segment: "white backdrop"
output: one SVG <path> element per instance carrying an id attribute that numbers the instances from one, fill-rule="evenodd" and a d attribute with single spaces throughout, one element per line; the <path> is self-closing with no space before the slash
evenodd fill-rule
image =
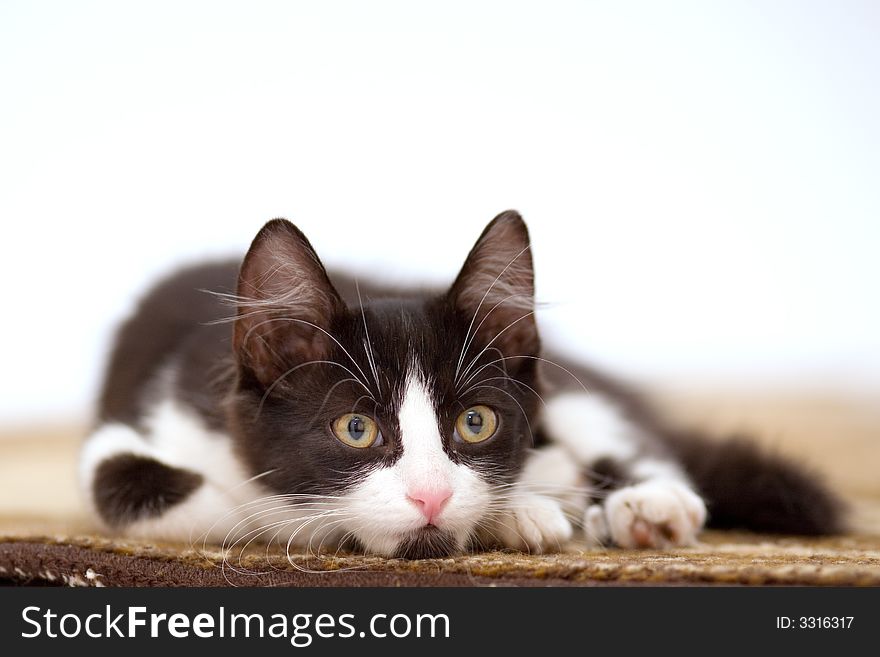
<path id="1" fill-rule="evenodd" d="M 873 2 L 636 3 L 614 2 L 22 2 L 0 3 L 0 189 L 2 312 L 0 423 L 18 423 L 88 414 L 112 329 L 148 281 L 179 262 L 242 251 L 265 219 L 287 215 L 305 231 L 328 263 L 358 272 L 436 281 L 451 278 L 486 221 L 509 206 L 521 210 L 533 231 L 540 298 L 552 305 L 540 321 L 575 352 L 637 377 L 674 381 L 776 381 L 874 391 L 880 382 L 880 227 L 880 5 Z"/>

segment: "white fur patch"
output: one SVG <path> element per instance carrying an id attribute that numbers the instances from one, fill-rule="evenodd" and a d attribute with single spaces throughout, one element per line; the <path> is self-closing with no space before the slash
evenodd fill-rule
<path id="1" fill-rule="evenodd" d="M 599 395 L 588 395 L 582 392 L 572 392 L 558 395 L 548 401 L 542 415 L 543 426 L 555 442 L 565 446 L 580 464 L 589 465 L 603 458 L 611 458 L 618 461 L 624 461 L 636 455 L 640 428 L 624 417 L 616 405 Z"/>
<path id="2" fill-rule="evenodd" d="M 604 543 L 610 540 L 622 547 L 656 547 L 691 544 L 705 521 L 706 511 L 703 501 L 691 489 L 682 468 L 673 461 L 639 455 L 640 445 L 646 437 L 640 427 L 626 418 L 614 403 L 601 396 L 574 392 L 559 395 L 548 402 L 542 418 L 544 427 L 552 439 L 563 446 L 581 466 L 590 466 L 600 459 L 609 458 L 619 462 L 629 462 L 630 476 L 639 483 L 611 493 L 603 504 L 589 505 L 580 516 L 586 538 L 593 543 Z M 546 481 L 566 481 L 566 469 L 558 467 L 542 476 L 559 478 Z"/>
<path id="3" fill-rule="evenodd" d="M 684 482 L 688 480 L 682 469 L 677 463 L 667 460 L 645 457 L 633 463 L 630 472 L 633 479 L 637 481 L 644 481 L 652 479 L 678 480 Z"/>
<path id="4" fill-rule="evenodd" d="M 610 537 L 604 509 L 600 504 L 592 504 L 586 510 L 583 523 L 584 537 L 591 546 L 603 545 L 608 541 Z"/>
<path id="5" fill-rule="evenodd" d="M 537 554 L 549 550 L 559 550 L 572 535 L 572 526 L 565 514 L 559 501 L 550 496 L 530 492 L 523 489 L 515 489 L 512 498 L 508 502 L 508 512 L 492 521 L 492 534 L 507 546 Z"/>
<path id="6" fill-rule="evenodd" d="M 507 493 L 505 512 L 490 520 L 491 534 L 502 541 L 506 546 L 535 553 L 558 549 L 572 536 L 572 525 L 568 518 L 576 518 L 579 509 L 584 507 L 588 490 L 584 485 L 580 466 L 562 446 L 550 446 L 530 451 L 521 474 L 516 483 Z"/>
<path id="7" fill-rule="evenodd" d="M 258 482 L 251 480 L 233 451 L 231 441 L 225 434 L 209 431 L 197 416 L 186 410 L 173 400 L 167 399 L 158 404 L 146 423 L 148 439 L 127 425 L 115 423 L 102 426 L 87 440 L 81 453 L 79 467 L 80 482 L 87 504 L 97 518 L 91 483 L 98 467 L 105 460 L 121 454 L 132 454 L 152 458 L 160 462 L 199 473 L 205 482 L 186 499 L 159 516 L 136 521 L 125 527 L 127 535 L 190 542 L 220 542 L 251 510 L 236 509 L 241 505 L 263 497 L 267 493 Z"/>
<path id="8" fill-rule="evenodd" d="M 581 508 L 586 504 L 586 496 L 588 491 L 581 467 L 566 449 L 560 446 L 548 446 L 540 449 L 530 451 L 518 481 L 519 488 L 534 493 L 551 496 L 559 500 L 566 510 Z"/>
<path id="9" fill-rule="evenodd" d="M 96 469 L 105 459 L 128 453 L 150 457 L 166 464 L 198 472 L 206 481 L 189 497 L 157 517 L 135 521 L 124 528 L 127 535 L 188 542 L 219 542 L 238 549 L 251 539 L 262 541 L 276 540 L 294 545 L 315 547 L 351 531 L 369 551 L 389 555 L 414 531 L 424 527 L 426 518 L 407 495 L 409 491 L 448 488 L 453 493 L 434 522 L 452 535 L 461 549 L 489 505 L 489 487 L 471 468 L 453 463 L 446 454 L 433 405 L 422 379 L 416 372 L 409 377 L 399 415 L 403 448 L 401 458 L 391 467 L 377 469 L 346 494 L 332 502 L 322 501 L 295 510 L 285 500 L 266 498 L 269 493 L 259 482 L 251 479 L 236 456 L 229 436 L 210 431 L 200 418 L 169 398 L 158 404 L 146 423 L 147 438 L 124 424 L 109 424 L 98 429 L 85 444 L 80 457 L 80 478 L 87 503 L 95 511 L 91 485 Z"/>
<path id="10" fill-rule="evenodd" d="M 402 476 L 413 489 L 432 489 L 448 487 L 454 465 L 445 452 L 433 403 L 425 387 L 418 374 L 411 374 L 407 379 L 402 403 L 399 410 L 398 421 L 403 450 L 403 455 L 398 464 Z"/>

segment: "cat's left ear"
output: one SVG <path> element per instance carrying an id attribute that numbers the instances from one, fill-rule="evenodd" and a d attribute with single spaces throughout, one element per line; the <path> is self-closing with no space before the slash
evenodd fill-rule
<path id="1" fill-rule="evenodd" d="M 450 301 L 468 318 L 473 318 L 471 331 L 483 345 L 496 348 L 506 357 L 538 354 L 540 344 L 534 313 L 534 276 L 529 237 L 525 223 L 517 212 L 511 210 L 500 214 L 491 221 L 473 247 L 449 292 Z"/>
<path id="2" fill-rule="evenodd" d="M 233 344 L 240 367 L 253 375 L 265 386 L 273 385 L 277 378 L 298 364 L 326 358 L 333 348 L 333 339 L 330 334 L 333 319 L 345 310 L 345 305 L 332 284 L 317 254 L 303 233 L 287 220 L 276 219 L 267 223 L 258 233 L 242 263 L 238 285 L 238 316 L 233 328 Z"/>

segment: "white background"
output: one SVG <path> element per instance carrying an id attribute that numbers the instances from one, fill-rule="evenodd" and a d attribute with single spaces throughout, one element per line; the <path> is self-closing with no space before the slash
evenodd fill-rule
<path id="1" fill-rule="evenodd" d="M 670 382 L 732 381 L 874 391 L 880 386 L 880 72 L 880 4 L 873 2 L 273 2 L 4 2 L 0 3 L 0 190 L 2 315 L 0 422 L 16 424 L 88 415 L 113 327 L 154 276 L 190 259 L 242 252 L 264 220 L 285 215 L 304 229 L 327 263 L 367 275 L 437 281 L 451 278 L 486 221 L 509 206 L 521 210 L 531 227 L 546 331 L 566 340 L 570 350 L 636 378 Z"/>

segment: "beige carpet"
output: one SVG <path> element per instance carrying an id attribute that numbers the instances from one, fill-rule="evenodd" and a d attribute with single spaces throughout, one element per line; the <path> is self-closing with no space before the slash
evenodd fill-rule
<path id="1" fill-rule="evenodd" d="M 94 534 L 80 506 L 75 483 L 75 455 L 81 431 L 68 427 L 21 430 L 0 435 L 0 582 L 16 584 L 125 585 L 391 585 L 445 585 L 776 584 L 880 586 L 880 406 L 871 399 L 817 394 L 697 393 L 682 391 L 665 395 L 664 404 L 678 420 L 722 431 L 747 429 L 776 448 L 818 468 L 851 505 L 851 533 L 841 537 L 809 539 L 716 532 L 703 533 L 700 546 L 672 551 L 585 550 L 575 541 L 563 553 L 539 556 L 494 552 L 439 560 L 407 561 L 330 554 L 320 557 L 290 556 L 254 549 L 243 555 L 222 555 L 217 549 L 124 541 Z"/>

